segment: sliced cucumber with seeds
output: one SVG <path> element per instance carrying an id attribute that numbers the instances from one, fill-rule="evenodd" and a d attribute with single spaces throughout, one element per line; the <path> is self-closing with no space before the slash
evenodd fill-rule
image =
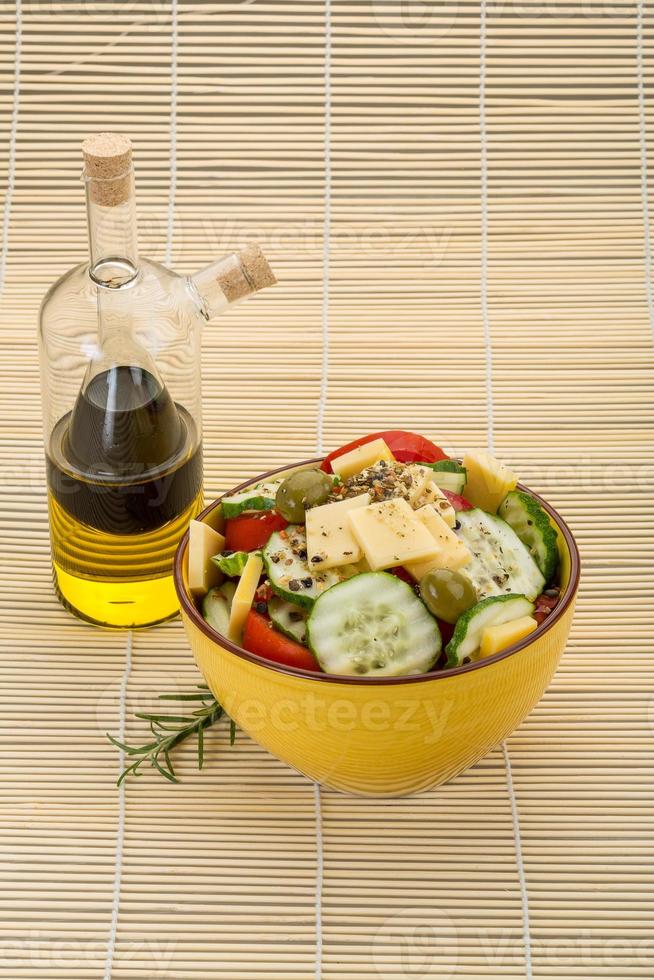
<path id="1" fill-rule="evenodd" d="M 454 493 L 461 494 L 463 493 L 467 480 L 467 472 L 465 468 L 455 460 L 447 459 L 428 464 L 421 464 L 432 470 L 434 474 L 433 481 L 440 489 L 444 489 Z"/>
<path id="2" fill-rule="evenodd" d="M 393 575 L 383 572 L 371 572 L 357 575 L 331 588 L 316 600 L 307 624 L 308 642 L 322 669 L 328 673 L 364 677 L 394 677 L 427 672 L 433 667 L 441 651 L 441 638 L 438 626 L 410 585 Z"/>
<path id="3" fill-rule="evenodd" d="M 223 635 L 227 635 L 230 618 L 231 605 L 236 589 L 235 582 L 225 582 L 221 586 L 213 588 L 205 595 L 202 605 L 202 615 L 206 622 L 217 632 Z"/>
<path id="4" fill-rule="evenodd" d="M 483 631 L 488 628 L 526 616 L 531 616 L 534 610 L 534 604 L 523 595 L 488 596 L 459 617 L 452 637 L 446 647 L 447 658 L 447 666 L 458 666 L 475 653 L 479 648 Z"/>
<path id="5" fill-rule="evenodd" d="M 289 525 L 284 531 L 273 534 L 262 552 L 265 569 L 273 591 L 283 599 L 307 608 L 311 607 L 319 595 L 353 573 L 337 568 L 320 571 L 315 570 L 307 561 L 306 529 L 300 525 Z"/>
<path id="6" fill-rule="evenodd" d="M 512 528 L 534 558 L 547 582 L 552 579 L 557 569 L 559 558 L 557 535 L 546 512 L 535 499 L 523 491 L 514 490 L 509 492 L 500 506 L 498 513 Z"/>
<path id="7" fill-rule="evenodd" d="M 545 580 L 533 557 L 512 528 L 498 516 L 490 514 L 478 508 L 457 512 L 458 527 L 456 532 L 470 550 L 473 558 L 465 565 L 465 573 L 471 580 L 481 599 L 490 596 L 508 594 L 525 595 L 531 600 L 541 593 L 545 584 Z"/>
<path id="8" fill-rule="evenodd" d="M 268 612 L 274 627 L 290 638 L 303 645 L 307 643 L 307 630 L 306 625 L 309 614 L 307 610 L 295 604 L 287 602 L 278 596 L 273 596 L 268 604 Z"/>
<path id="9" fill-rule="evenodd" d="M 227 520 L 238 516 L 245 511 L 262 511 L 274 509 L 277 491 L 282 480 L 255 485 L 235 494 L 224 496 L 221 500 L 223 515 Z"/>

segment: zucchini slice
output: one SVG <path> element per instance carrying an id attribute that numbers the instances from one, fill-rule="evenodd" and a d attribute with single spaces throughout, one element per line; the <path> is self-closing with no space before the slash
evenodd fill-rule
<path id="1" fill-rule="evenodd" d="M 556 531 L 552 526 L 548 515 L 536 500 L 523 491 L 514 490 L 509 492 L 500 506 L 497 514 L 510 525 L 526 547 L 536 562 L 546 581 L 549 582 L 555 574 L 558 566 L 559 556 Z"/>
<path id="2" fill-rule="evenodd" d="M 300 525 L 289 525 L 284 531 L 273 533 L 262 553 L 265 569 L 273 591 L 283 599 L 309 609 L 320 594 L 356 572 L 354 565 L 350 570 L 339 568 L 318 571 L 311 567 L 307 559 L 306 529 Z"/>
<path id="3" fill-rule="evenodd" d="M 460 495 L 463 493 L 467 480 L 467 472 L 465 468 L 455 460 L 449 459 L 445 459 L 433 463 L 423 464 L 433 471 L 433 481 L 438 487 Z"/>
<path id="4" fill-rule="evenodd" d="M 236 517 L 245 511 L 262 511 L 274 509 L 277 490 L 282 481 L 266 482 L 247 488 L 239 493 L 225 496 L 221 498 L 222 509 L 224 517 L 228 519 Z"/>
<path id="5" fill-rule="evenodd" d="M 543 591 L 545 579 L 528 549 L 509 525 L 499 517 L 477 508 L 456 513 L 459 526 L 456 532 L 472 553 L 472 559 L 465 567 L 465 573 L 471 580 L 481 598 L 492 596 L 511 594 L 523 595 L 532 600 Z"/>
<path id="6" fill-rule="evenodd" d="M 275 628 L 288 637 L 303 645 L 307 644 L 307 630 L 306 625 L 308 617 L 308 611 L 297 605 L 285 601 L 275 594 L 268 603 L 268 613 Z"/>
<path id="7" fill-rule="evenodd" d="M 429 613 L 410 585 L 395 576 L 385 572 L 370 572 L 357 575 L 331 588 L 317 599 L 307 623 L 308 642 L 322 669 L 328 673 L 364 677 L 394 677 L 427 672 L 433 667 L 441 651 L 441 637 L 437 622 Z"/>
<path id="8" fill-rule="evenodd" d="M 236 587 L 233 582 L 225 582 L 221 586 L 212 588 L 205 596 L 202 603 L 202 614 L 204 619 L 214 630 L 222 635 L 226 636 L 228 632 L 232 602 Z"/>
<path id="9" fill-rule="evenodd" d="M 483 632 L 487 628 L 527 616 L 531 616 L 534 610 L 534 604 L 523 595 L 502 595 L 485 598 L 460 616 L 451 639 L 446 647 L 448 667 L 460 665 L 479 649 Z"/>

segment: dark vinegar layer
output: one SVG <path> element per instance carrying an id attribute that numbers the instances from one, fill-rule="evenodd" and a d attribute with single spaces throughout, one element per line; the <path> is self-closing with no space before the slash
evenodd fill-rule
<path id="1" fill-rule="evenodd" d="M 87 526 L 109 534 L 124 535 L 148 533 L 174 520 L 197 498 L 202 486 L 202 451 L 193 419 L 183 407 L 174 403 L 161 383 L 145 370 L 120 366 L 97 376 L 80 395 L 72 412 L 60 419 L 53 430 L 49 451 L 46 455 L 48 485 L 52 498 L 72 517 Z"/>

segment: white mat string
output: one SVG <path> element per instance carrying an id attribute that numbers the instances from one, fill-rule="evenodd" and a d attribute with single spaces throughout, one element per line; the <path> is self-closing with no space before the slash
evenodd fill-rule
<path id="1" fill-rule="evenodd" d="M 170 70 L 171 74 L 170 87 L 169 157 L 169 189 L 167 219 L 167 235 L 165 257 L 165 264 L 170 266 L 172 259 L 172 252 L 174 233 L 177 175 L 177 113 L 178 91 L 178 13 L 177 0 L 171 0 L 171 57 Z"/>
<path id="2" fill-rule="evenodd" d="M 487 422 L 487 442 L 489 451 L 494 452 L 493 356 L 491 324 L 488 299 L 488 154 L 485 98 L 486 90 L 487 9 L 486 0 L 482 0 L 480 11 L 480 50 L 479 69 L 480 75 L 479 98 L 481 244 L 480 257 L 480 301 L 484 336 Z M 524 955 L 526 980 L 532 980 L 532 959 L 528 893 L 522 851 L 518 806 L 513 783 L 511 764 L 507 744 L 503 741 L 502 746 L 513 827 L 515 856 L 521 899 Z"/>
<path id="3" fill-rule="evenodd" d="M 116 834 L 112 907 L 112 914 L 103 975 L 104 980 L 111 980 L 112 971 L 117 935 L 120 905 L 126 816 L 125 781 L 122 781 L 118 791 L 118 818 Z M 125 663 L 120 685 L 119 700 L 118 740 L 124 744 L 126 736 L 126 703 L 128 684 L 132 666 L 133 632 L 128 630 L 125 654 Z M 118 761 L 119 773 L 123 771 L 125 764 L 125 752 L 120 748 Z"/>
<path id="4" fill-rule="evenodd" d="M 637 9 L 636 32 L 636 48 L 639 118 L 641 175 L 641 190 L 643 221 L 644 268 L 646 294 L 651 329 L 654 335 L 654 290 L 652 280 L 652 259 L 651 228 L 648 189 L 648 159 L 644 69 L 643 44 L 644 0 L 638 0 Z"/>
<path id="5" fill-rule="evenodd" d="M 324 17 L 324 183 L 323 254 L 322 351 L 320 389 L 317 417 L 316 452 L 320 456 L 324 451 L 324 424 L 328 395 L 329 349 L 329 311 L 330 249 L 331 220 L 331 0 L 325 0 Z M 314 970 L 315 980 L 321 980 L 322 973 L 323 932 L 322 927 L 322 904 L 324 865 L 324 854 L 322 824 L 321 791 L 319 784 L 314 783 L 314 793 L 316 862 L 315 883 L 315 947 Z"/>
<path id="6" fill-rule="evenodd" d="M 7 184 L 4 205 L 2 225 L 2 242 L 0 250 L 0 297 L 4 288 L 9 247 L 9 232 L 14 191 L 15 186 L 17 138 L 20 106 L 22 40 L 22 0 L 16 0 L 15 9 L 15 56 L 14 85 L 9 143 Z"/>

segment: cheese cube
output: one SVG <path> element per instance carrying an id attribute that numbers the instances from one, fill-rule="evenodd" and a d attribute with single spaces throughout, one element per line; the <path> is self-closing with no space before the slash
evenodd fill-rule
<path id="1" fill-rule="evenodd" d="M 308 561 L 311 568 L 326 569 L 358 562 L 362 556 L 362 549 L 353 533 L 348 520 L 348 511 L 369 505 L 371 498 L 367 492 L 357 496 L 315 507 L 306 511 L 306 532 Z"/>
<path id="2" fill-rule="evenodd" d="M 382 460 L 394 461 L 393 455 L 384 440 L 380 438 L 360 446 L 331 460 L 332 469 L 343 481 L 365 469 L 374 465 Z"/>
<path id="3" fill-rule="evenodd" d="M 428 484 L 415 504 L 416 510 L 428 505 L 432 506 L 436 511 L 452 529 L 456 523 L 456 514 L 449 500 L 438 486 L 432 482 Z"/>
<path id="4" fill-rule="evenodd" d="M 230 613 L 228 636 L 232 641 L 240 643 L 246 619 L 253 603 L 255 594 L 263 571 L 263 560 L 258 553 L 252 552 L 249 556 L 233 597 Z"/>
<path id="5" fill-rule="evenodd" d="M 189 526 L 188 565 L 188 587 L 193 595 L 204 595 L 212 586 L 220 584 L 222 580 L 222 574 L 217 567 L 211 562 L 211 558 L 222 551 L 225 546 L 225 539 L 223 535 L 206 524 L 196 520 L 191 520 Z"/>
<path id="6" fill-rule="evenodd" d="M 429 530 L 438 546 L 438 552 L 428 560 L 403 563 L 406 569 L 418 582 L 430 570 L 440 568 L 447 568 L 455 570 L 465 565 L 471 560 L 472 556 L 469 550 L 430 504 L 414 512 Z"/>
<path id="7" fill-rule="evenodd" d="M 493 655 L 523 639 L 536 629 L 538 624 L 532 616 L 523 616 L 515 620 L 488 627 L 483 630 L 480 645 L 479 654 L 481 658 Z"/>
<path id="8" fill-rule="evenodd" d="M 417 518 L 408 502 L 402 498 L 395 498 L 350 511 L 348 517 L 352 530 L 364 553 L 371 570 L 375 571 L 415 561 L 434 557 L 438 550 L 438 545 L 424 522 Z"/>
<path id="9" fill-rule="evenodd" d="M 463 465 L 467 471 L 467 481 L 465 491 L 465 496 L 474 506 L 479 507 L 490 513 L 496 513 L 500 504 L 508 492 L 514 489 L 517 483 L 517 477 L 505 466 L 488 453 L 483 451 L 467 453 L 463 460 Z"/>

